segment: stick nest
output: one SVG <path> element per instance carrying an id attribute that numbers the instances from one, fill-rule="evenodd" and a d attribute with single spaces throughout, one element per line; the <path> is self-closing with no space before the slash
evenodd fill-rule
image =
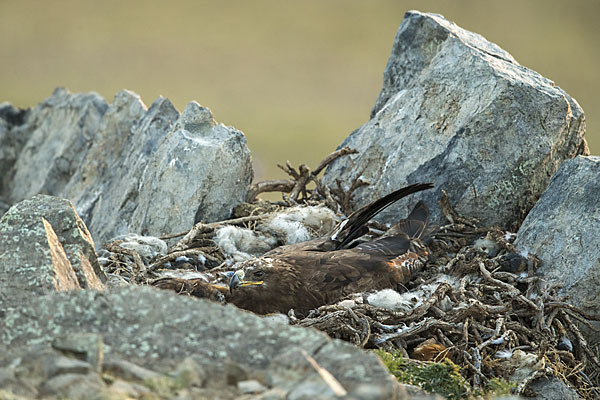
<path id="1" fill-rule="evenodd" d="M 313 310 L 306 318 L 296 318 L 292 309 L 288 314 L 291 324 L 319 329 L 334 338 L 342 339 L 364 348 L 376 348 L 399 353 L 405 357 L 427 363 L 449 360 L 462 367 L 461 373 L 474 389 L 483 388 L 498 378 L 509 380 L 519 377 L 513 390 L 518 394 L 528 394 L 528 384 L 540 377 L 553 375 L 574 389 L 584 398 L 599 398 L 600 362 L 597 348 L 591 348 L 581 329 L 597 330 L 590 323 L 599 319 L 570 304 L 558 294 L 559 287 L 534 276 L 539 262 L 534 255 L 519 255 L 512 245 L 514 235 L 493 227 L 482 226 L 475 220 L 461 217 L 452 208 L 445 193 L 439 203 L 448 223 L 435 234 L 429 262 L 418 277 L 407 285 L 406 292 L 425 293 L 417 291 L 425 286 L 434 288 L 411 309 L 398 311 L 373 306 L 356 298 Z M 167 255 L 145 262 L 135 250 L 120 248 L 118 241 L 105 245 L 110 254 L 106 270 L 130 283 L 144 284 L 157 277 L 160 268 L 182 256 L 202 256 L 206 261 L 202 267 L 190 266 L 194 270 L 208 273 L 216 279 L 220 272 L 232 269 L 225 256 L 213 241 L 215 230 L 223 225 L 237 225 L 253 229 L 260 220 L 283 208 L 299 204 L 324 204 L 336 212 L 350 214 L 353 191 L 368 183 L 358 178 L 344 191 L 339 183 L 336 189 L 329 191 L 317 176 L 327 165 L 339 157 L 355 153 L 346 147 L 328 155 L 312 172 L 304 163 L 297 170 L 288 163 L 279 167 L 290 176 L 289 180 L 259 182 L 251 187 L 248 201 L 234 211 L 234 219 L 207 224 L 199 222 L 188 232 L 178 233 L 160 238 L 169 241 L 182 238 L 171 246 Z M 256 199 L 259 194 L 268 191 L 279 191 L 284 193 L 282 202 L 272 203 Z M 309 183 L 314 183 L 314 190 L 306 189 Z"/>

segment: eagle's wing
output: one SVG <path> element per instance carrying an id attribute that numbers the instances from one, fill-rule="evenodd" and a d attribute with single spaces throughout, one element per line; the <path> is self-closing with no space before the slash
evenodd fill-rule
<path id="1" fill-rule="evenodd" d="M 298 265 L 299 279 L 310 284 L 305 286 L 306 290 L 312 294 L 318 295 L 321 299 L 320 304 L 328 304 L 336 301 L 345 294 L 395 287 L 397 278 L 394 274 L 395 270 L 391 264 L 387 265 L 385 260 L 389 260 L 393 257 L 358 250 L 354 248 L 332 252 L 297 255 L 290 262 Z"/>

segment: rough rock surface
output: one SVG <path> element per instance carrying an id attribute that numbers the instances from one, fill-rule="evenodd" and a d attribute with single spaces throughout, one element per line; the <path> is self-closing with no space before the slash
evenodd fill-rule
<path id="1" fill-rule="evenodd" d="M 600 236 L 598 232 L 600 219 L 600 157 L 585 157 L 581 156 L 564 163 L 551 180 L 547 189 L 530 212 L 517 233 L 515 244 L 519 250 L 537 255 L 542 263 L 537 273 L 552 282 L 563 285 L 562 292 L 570 297 L 570 302 L 596 315 L 600 315 L 600 292 L 597 285 L 600 280 Z M 600 343 L 600 337 L 596 332 L 593 342 Z"/>
<path id="2" fill-rule="evenodd" d="M 106 277 L 97 260 L 90 234 L 68 200 L 60 199 L 44 195 L 37 195 L 31 199 L 20 202 L 9 209 L 0 220 L 0 310 L 20 304 L 23 298 L 51 293 L 57 290 L 67 290 L 81 288 L 103 289 Z"/>
<path id="3" fill-rule="evenodd" d="M 21 121 L 0 124 L 0 138 L 29 138 L 15 160 L 15 154 L 4 155 L 0 162 L 13 165 L 0 187 L 7 202 L 14 203 L 41 192 L 70 199 L 88 226 L 96 241 L 101 243 L 117 235 L 133 232 L 154 235 L 186 230 L 199 220 L 211 221 L 228 217 L 233 207 L 244 200 L 253 175 L 250 155 L 242 132 L 215 122 L 210 111 L 194 102 L 189 103 L 181 116 L 167 98 L 158 98 L 148 110 L 138 96 L 128 91 L 120 91 L 110 105 L 96 93 L 70 94 L 64 89 L 57 89 L 52 95 L 24 116 Z M 13 153 L 20 149 L 15 144 Z"/>
<path id="4" fill-rule="evenodd" d="M 557 378 L 552 376 L 543 378 L 533 381 L 529 389 L 534 392 L 536 400 L 580 400 L 581 398 L 574 390 L 566 385 Z"/>
<path id="5" fill-rule="evenodd" d="M 587 146 L 583 138 L 585 128 L 583 111 L 574 99 L 548 79 L 518 64 L 510 54 L 477 34 L 466 31 L 439 15 L 412 11 L 407 13 L 396 35 L 391 55 L 385 70 L 383 87 L 373 111 L 371 120 L 348 136 L 341 145 L 356 149 L 360 153 L 337 159 L 326 171 L 324 182 L 331 188 L 336 188 L 338 179 L 342 188 L 347 188 L 355 178 L 361 176 L 372 185 L 356 190 L 354 206 L 362 205 L 409 183 L 434 182 L 436 189 L 419 194 L 431 208 L 434 221 L 440 222 L 440 211 L 436 204 L 442 189 L 446 191 L 452 203 L 461 214 L 480 218 L 484 223 L 509 228 L 520 221 L 545 189 L 550 178 L 563 161 L 579 154 L 587 154 Z M 412 197 L 380 214 L 380 220 L 385 221 L 405 215 L 416 198 Z"/>
<path id="6" fill-rule="evenodd" d="M 0 338 L 0 346 L 10 351 L 0 358 L 0 365 L 4 379 L 28 356 L 15 361 L 15 354 L 23 354 L 24 350 L 37 345 L 36 357 L 46 352 L 58 339 L 61 343 L 60 350 L 66 351 L 69 336 L 84 333 L 101 335 L 104 345 L 102 371 L 110 370 L 124 379 L 143 381 L 171 374 L 188 356 L 210 374 L 228 377 L 229 385 L 248 380 L 256 380 L 268 388 L 277 388 L 291 398 L 309 398 L 316 393 L 322 398 L 334 398 L 333 392 L 308 361 L 307 354 L 332 374 L 350 394 L 360 398 L 360 393 L 371 393 L 363 398 L 399 398 L 402 390 L 377 357 L 342 341 L 334 340 L 315 330 L 292 327 L 264 319 L 231 306 L 226 306 L 147 287 L 130 287 L 109 292 L 83 291 L 50 294 L 44 297 L 33 297 L 18 308 L 8 310 L 0 319 L 3 329 Z M 74 382 L 86 381 L 91 386 L 99 380 L 89 376 L 95 369 L 87 356 L 77 362 L 61 359 L 34 365 L 46 365 L 46 372 L 32 375 L 42 376 L 41 390 L 45 393 L 68 394 L 71 387 L 78 387 Z M 15 383 L 14 378 L 11 384 L 24 390 L 32 385 Z M 88 353 L 74 350 L 74 354 Z M 53 375 L 63 377 L 49 379 Z"/>
<path id="7" fill-rule="evenodd" d="M 9 207 L 9 200 L 7 196 L 9 195 L 12 176 L 14 172 L 13 168 L 17 159 L 29 136 L 27 131 L 20 130 L 19 127 L 23 125 L 24 120 L 29 111 L 17 109 L 7 102 L 0 104 L 0 171 L 3 171 L 0 175 L 0 215 L 4 214 Z"/>

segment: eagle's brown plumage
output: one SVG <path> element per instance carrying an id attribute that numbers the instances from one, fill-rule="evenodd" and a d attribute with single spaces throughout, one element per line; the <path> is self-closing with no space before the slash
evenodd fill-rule
<path id="1" fill-rule="evenodd" d="M 153 282 L 154 286 L 202 297 L 222 299 L 241 308 L 262 314 L 287 311 L 293 308 L 299 314 L 306 315 L 309 311 L 322 305 L 334 303 L 348 294 L 397 287 L 407 282 L 422 265 L 426 250 L 417 239 L 427 234 L 428 210 L 423 202 L 418 203 L 407 219 L 401 221 L 393 227 L 381 238 L 356 245 L 352 242 L 367 232 L 366 223 L 375 215 L 394 202 L 410 194 L 431 188 L 432 184 L 415 184 L 394 192 L 359 209 L 342 222 L 327 236 L 307 242 L 277 248 L 254 260 L 248 261 L 231 277 L 230 288 L 209 284 L 200 280 L 185 280 L 174 278 L 163 278 Z"/>

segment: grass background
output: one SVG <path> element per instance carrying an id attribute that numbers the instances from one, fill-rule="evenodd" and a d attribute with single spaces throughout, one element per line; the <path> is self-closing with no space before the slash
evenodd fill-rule
<path id="1" fill-rule="evenodd" d="M 0 99 L 22 107 L 33 106 L 50 95 L 55 86 L 65 86 L 73 92 L 96 91 L 110 101 L 116 92 L 124 88 L 137 92 L 148 106 L 160 95 L 167 96 L 180 111 L 190 99 L 211 108 L 217 120 L 236 127 L 245 133 L 254 158 L 256 179 L 274 179 L 284 176 L 274 165 L 289 159 L 294 165 L 303 162 L 313 167 L 352 131 L 366 122 L 381 87 L 383 73 L 396 31 L 406 11 L 412 9 L 439 13 L 463 27 L 481 34 L 510 52 L 520 63 L 551 79 L 579 101 L 586 113 L 588 141 L 592 154 L 600 153 L 600 82 L 597 76 L 600 64 L 600 25 L 596 20 L 600 10 L 600 2 L 579 0 L 479 1 L 409 1 L 307 0 L 300 2 L 268 0 L 190 1 L 0 1 Z"/>

